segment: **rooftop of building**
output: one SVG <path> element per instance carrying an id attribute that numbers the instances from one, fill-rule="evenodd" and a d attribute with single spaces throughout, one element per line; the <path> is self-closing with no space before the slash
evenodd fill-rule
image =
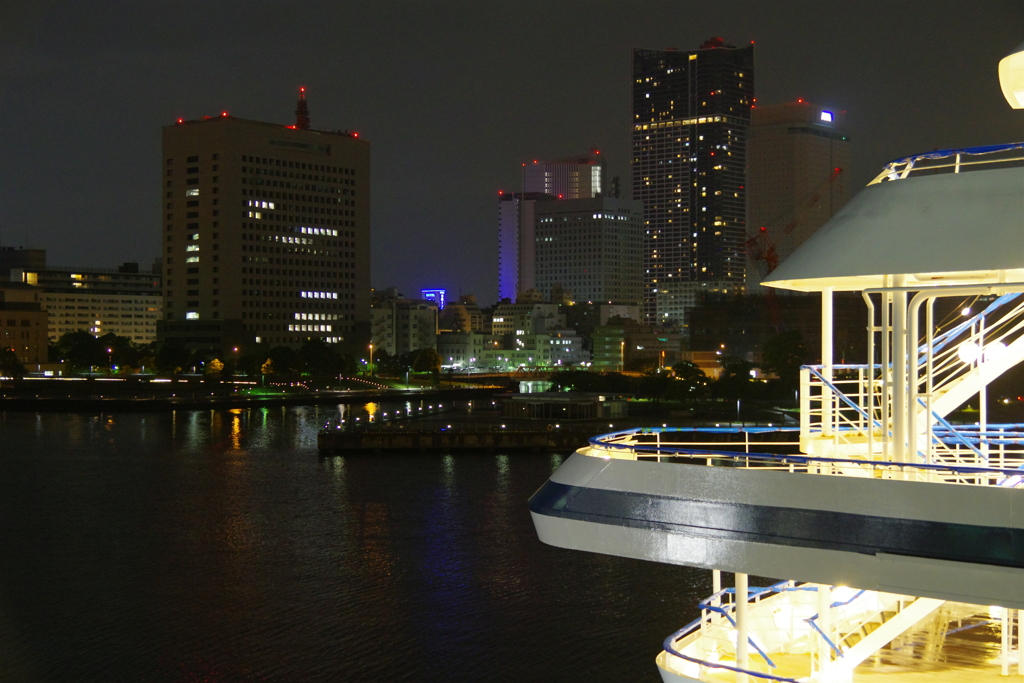
<path id="1" fill-rule="evenodd" d="M 185 125 L 199 125 L 222 124 L 227 122 L 278 129 L 291 130 L 296 132 L 338 136 L 358 139 L 359 135 L 357 131 L 343 130 L 336 130 L 300 129 L 295 125 L 289 125 L 246 119 L 230 115 L 226 111 L 218 116 L 205 116 L 199 119 L 188 119 L 180 118 L 174 123 L 163 127 L 167 129 Z"/>

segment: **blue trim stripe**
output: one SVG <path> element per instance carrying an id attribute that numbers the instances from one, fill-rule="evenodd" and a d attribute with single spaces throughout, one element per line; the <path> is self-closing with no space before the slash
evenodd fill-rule
<path id="1" fill-rule="evenodd" d="M 1024 529 L 914 520 L 829 511 L 706 501 L 566 485 L 548 480 L 529 500 L 530 511 L 541 515 L 631 528 L 659 530 L 707 539 L 719 539 L 870 554 L 883 553 L 1024 569 Z"/>

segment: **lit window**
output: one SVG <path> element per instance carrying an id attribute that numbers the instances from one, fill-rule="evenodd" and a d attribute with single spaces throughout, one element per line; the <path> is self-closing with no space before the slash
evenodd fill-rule
<path id="1" fill-rule="evenodd" d="M 191 252 L 195 252 L 200 250 L 199 246 L 195 244 L 190 244 L 186 246 L 186 251 Z"/>
<path id="2" fill-rule="evenodd" d="M 186 263 L 195 263 L 199 262 L 199 256 L 190 256 L 186 258 Z"/>
<path id="3" fill-rule="evenodd" d="M 195 319 L 199 319 L 199 313 L 194 311 L 190 311 L 186 312 L 186 319 L 194 320 Z"/>
<path id="4" fill-rule="evenodd" d="M 197 188 L 191 188 L 186 190 L 186 196 L 189 197 L 199 196 L 199 189 Z"/>

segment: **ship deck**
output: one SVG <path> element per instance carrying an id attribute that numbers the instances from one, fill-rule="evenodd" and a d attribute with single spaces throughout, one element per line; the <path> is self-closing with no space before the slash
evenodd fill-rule
<path id="1" fill-rule="evenodd" d="M 1000 659 L 1000 620 L 989 613 L 989 608 L 964 603 L 946 602 L 940 610 L 880 649 L 870 658 L 854 669 L 851 683 L 959 683 L 1007 680 L 1002 674 L 1002 663 Z M 810 655 L 775 653 L 771 655 L 776 667 L 772 670 L 756 655 L 751 655 L 751 669 L 785 679 L 805 680 L 811 667 Z M 734 672 L 725 670 L 707 670 L 701 677 L 701 681 L 731 683 L 736 680 Z M 1024 672 L 1019 672 L 1015 652 L 1010 652 L 1009 673 L 1012 678 L 1024 679 Z M 721 657 L 721 664 L 735 665 L 731 657 Z M 753 675 L 749 681 L 768 681 Z"/>

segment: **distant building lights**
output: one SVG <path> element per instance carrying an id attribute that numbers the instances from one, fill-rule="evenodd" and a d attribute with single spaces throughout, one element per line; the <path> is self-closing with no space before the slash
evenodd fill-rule
<path id="1" fill-rule="evenodd" d="M 833 122 L 834 117 L 832 112 L 828 111 L 822 111 L 820 115 L 820 121 L 829 123 Z"/>

